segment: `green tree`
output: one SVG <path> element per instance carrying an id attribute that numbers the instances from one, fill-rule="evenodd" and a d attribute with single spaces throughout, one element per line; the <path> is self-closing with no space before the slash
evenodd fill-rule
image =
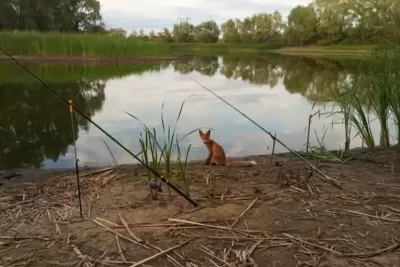
<path id="1" fill-rule="evenodd" d="M 203 22 L 194 28 L 194 41 L 198 42 L 209 43 L 214 43 L 218 41 L 219 39 L 220 31 L 219 27 L 215 21 L 212 20 L 210 21 Z"/>
<path id="2" fill-rule="evenodd" d="M 170 43 L 174 42 L 174 39 L 170 31 L 166 28 L 165 29 L 164 27 L 163 32 L 159 32 L 157 35 L 159 40 L 164 41 L 162 42 Z"/>
<path id="3" fill-rule="evenodd" d="M 181 22 L 183 23 L 175 24 L 174 25 L 172 35 L 175 42 L 180 43 L 184 43 L 193 42 L 194 40 L 194 25 L 191 24 L 186 22 Z"/>
<path id="4" fill-rule="evenodd" d="M 238 43 L 241 41 L 238 29 L 238 24 L 232 19 L 230 19 L 221 25 L 221 29 L 223 36 L 223 41 L 226 42 Z"/>
<path id="5" fill-rule="evenodd" d="M 100 12 L 100 4 L 98 0 L 66 0 L 62 1 L 40 0 L 2 0 L 0 4 L 0 29 L 5 30 L 27 30 L 50 31 L 74 32 L 85 31 L 83 32 L 94 31 L 99 32 L 104 26 Z"/>
<path id="6" fill-rule="evenodd" d="M 303 45 L 313 43 L 316 41 L 317 35 L 317 26 L 318 22 L 316 14 L 314 9 L 312 5 L 304 6 L 300 5 L 292 9 L 288 17 L 287 24 L 284 37 L 285 41 L 290 45 L 296 44 L 297 45 Z"/>

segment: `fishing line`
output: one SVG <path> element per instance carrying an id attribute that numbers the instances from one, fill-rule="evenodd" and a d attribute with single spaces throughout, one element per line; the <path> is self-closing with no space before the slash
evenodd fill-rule
<path id="1" fill-rule="evenodd" d="M 85 114 L 76 107 L 74 105 L 73 107 L 74 110 L 83 117 L 90 122 L 101 131 L 118 145 L 130 155 L 137 160 L 140 164 L 146 168 L 163 182 L 165 183 L 177 193 L 187 200 L 187 201 L 197 208 L 198 204 L 182 191 L 180 188 L 166 180 L 163 176 L 146 164 L 139 158 L 130 151 L 117 140 L 100 127 L 99 125 L 92 120 Z M 56 95 L 69 106 L 69 102 L 59 93 L 35 74 L 32 72 L 6 51 L 0 46 L 0 50 L 8 57 L 16 63 L 28 73 L 36 79 L 49 90 Z"/>
<path id="2" fill-rule="evenodd" d="M 199 82 L 187 75 L 188 78 L 219 99 L 239 113 L 267 134 L 274 140 L 280 144 L 298 158 L 308 165 L 311 169 L 315 171 L 325 178 L 326 179 L 322 179 L 322 180 L 331 184 L 336 187 L 342 189 L 342 187 L 341 182 L 335 179 L 330 177 L 314 166 L 294 150 L 290 148 L 277 138 L 272 133 L 268 131 L 263 127 L 231 104 Z M 318 175 L 317 178 L 319 178 Z"/>

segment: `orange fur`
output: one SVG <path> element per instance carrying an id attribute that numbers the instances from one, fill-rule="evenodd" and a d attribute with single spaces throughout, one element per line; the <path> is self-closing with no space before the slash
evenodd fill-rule
<path id="1" fill-rule="evenodd" d="M 223 147 L 216 142 L 212 139 L 210 137 L 210 130 L 209 130 L 205 133 L 204 133 L 200 130 L 199 129 L 199 134 L 208 151 L 208 155 L 204 165 L 218 165 L 225 166 L 223 165 L 233 166 L 248 167 L 256 165 L 256 161 L 233 161 L 229 164 L 227 164 L 226 156 Z"/>

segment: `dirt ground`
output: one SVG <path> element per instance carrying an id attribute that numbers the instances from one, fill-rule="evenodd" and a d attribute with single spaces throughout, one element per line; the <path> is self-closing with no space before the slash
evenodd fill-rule
<path id="1" fill-rule="evenodd" d="M 70 171 L 48 172 L 32 174 L 1 181 L 0 192 L 0 266 L 151 266 L 155 267 L 246 266 L 274 267 L 315 266 L 384 266 L 389 267 L 400 266 L 400 164 L 395 151 L 373 153 L 359 152 L 345 163 L 328 160 L 308 160 L 325 175 L 310 171 L 303 161 L 288 155 L 275 156 L 270 167 L 270 156 L 247 157 L 257 161 L 258 165 L 250 168 L 206 166 L 199 164 L 189 164 L 190 196 L 200 205 L 196 208 L 175 192 L 169 197 L 167 185 L 163 184 L 157 200 L 151 200 L 145 168 L 132 166 L 123 166 L 119 169 L 87 170 L 81 172 L 81 181 L 83 221 L 80 217 L 75 173 Z M 324 181 L 326 175 L 341 182 L 342 189 Z"/>

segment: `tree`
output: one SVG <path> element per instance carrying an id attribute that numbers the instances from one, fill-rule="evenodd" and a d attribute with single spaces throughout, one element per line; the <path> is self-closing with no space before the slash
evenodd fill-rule
<path id="1" fill-rule="evenodd" d="M 288 17 L 287 25 L 285 33 L 285 40 L 289 45 L 294 44 L 299 45 L 303 45 L 315 42 L 317 35 L 317 26 L 318 22 L 316 14 L 312 5 L 304 6 L 299 5 L 293 9 L 292 9 Z"/>
<path id="2" fill-rule="evenodd" d="M 219 27 L 215 21 L 212 20 L 210 21 L 203 22 L 194 28 L 194 41 L 198 42 L 209 43 L 214 43 L 218 41 L 219 39 L 220 31 Z"/>
<path id="3" fill-rule="evenodd" d="M 238 29 L 238 25 L 236 23 L 233 19 L 229 19 L 229 20 L 222 24 L 221 27 L 221 31 L 223 35 L 222 39 L 223 39 L 224 42 L 234 42 L 238 43 L 241 41 Z"/>
<path id="4" fill-rule="evenodd" d="M 122 28 L 111 28 L 106 32 L 109 32 L 107 33 L 111 35 L 126 36 L 127 32 Z"/>
<path id="5" fill-rule="evenodd" d="M 167 43 L 171 43 L 174 42 L 174 39 L 170 31 L 166 28 L 165 29 L 164 27 L 163 32 L 158 33 L 158 38 L 162 41 Z"/>
<path id="6" fill-rule="evenodd" d="M 100 12 L 100 4 L 98 0 L 67 0 L 61 1 L 39 0 L 2 0 L 0 4 L 0 29 L 7 30 L 29 30 L 48 31 L 77 32 L 81 31 L 85 32 L 92 31 L 100 32 L 105 27 Z"/>
<path id="7" fill-rule="evenodd" d="M 191 24 L 186 22 L 181 22 L 183 23 L 175 24 L 174 25 L 172 34 L 175 42 L 182 43 L 193 42 L 194 40 L 194 25 Z"/>

